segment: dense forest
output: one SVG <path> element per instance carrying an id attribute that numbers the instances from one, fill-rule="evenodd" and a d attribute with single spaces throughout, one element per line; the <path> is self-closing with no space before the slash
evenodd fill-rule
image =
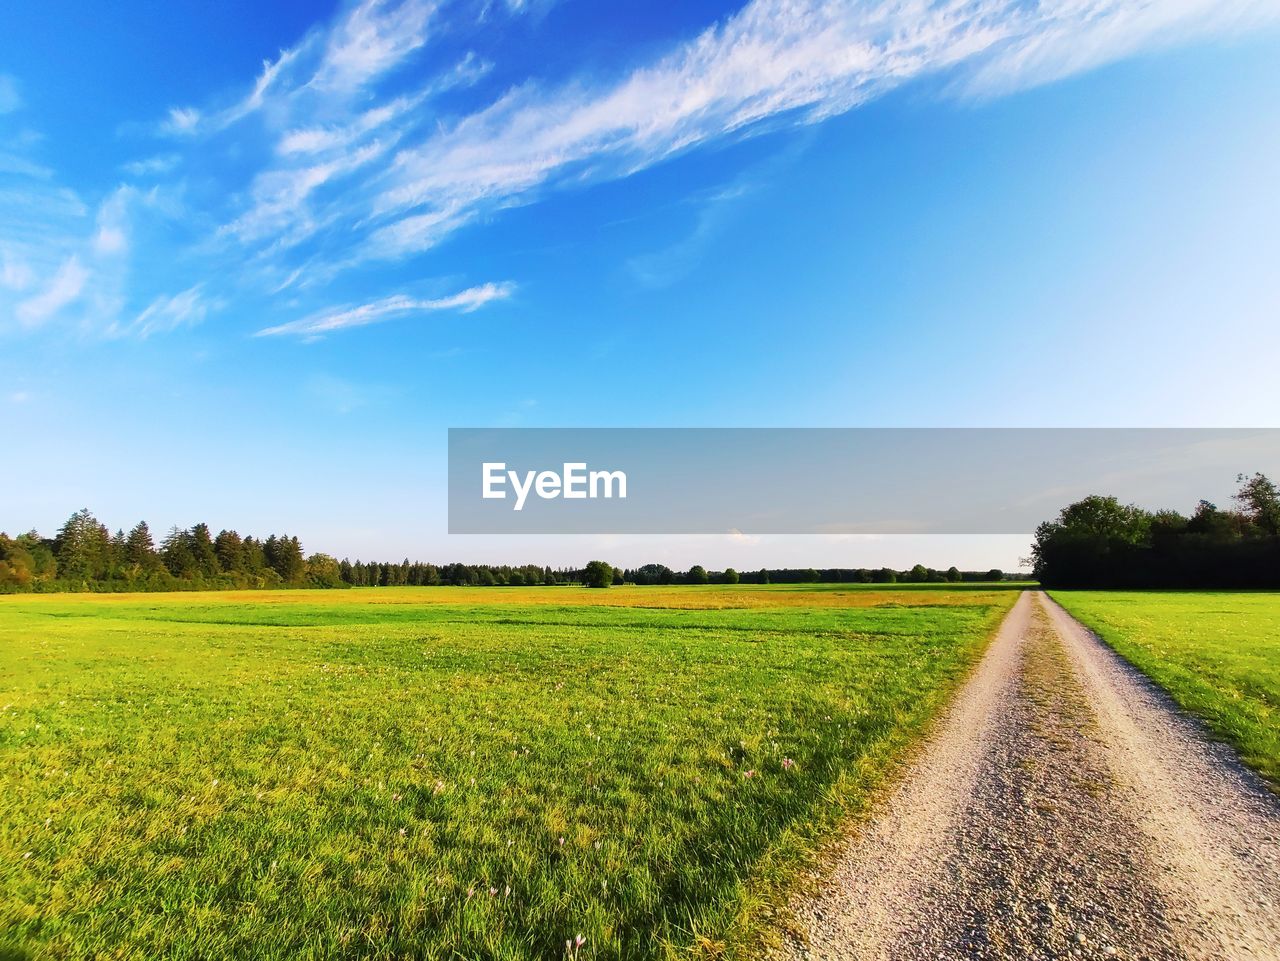
<path id="1" fill-rule="evenodd" d="M 1280 588 L 1280 492 L 1264 474 L 1249 476 L 1239 475 L 1235 510 L 1224 510 L 1203 499 L 1189 518 L 1171 509 L 1150 512 L 1136 506 L 1121 504 L 1115 497 L 1091 496 L 1065 507 L 1056 519 L 1038 527 L 1033 552 L 1035 577 L 1047 587 L 1106 588 Z"/>
<path id="2" fill-rule="evenodd" d="M 214 536 L 206 523 L 171 531 L 157 544 L 146 522 L 113 533 L 86 509 L 74 513 L 51 539 L 32 531 L 13 538 L 0 532 L 0 593 L 75 591 L 143 591 L 456 585 L 473 586 L 526 586 L 567 584 L 606 586 L 625 582 L 644 585 L 833 582 L 837 583 L 954 582 L 1004 579 L 1002 571 L 962 572 L 954 567 L 944 572 L 920 565 L 904 573 L 888 569 L 773 569 L 739 573 L 731 569 L 713 573 L 698 565 L 680 573 L 658 563 L 624 571 L 596 560 L 580 569 L 532 565 L 435 564 L 420 562 L 352 562 L 321 553 L 306 555 L 298 537 L 279 533 L 261 539 L 224 529 Z"/>

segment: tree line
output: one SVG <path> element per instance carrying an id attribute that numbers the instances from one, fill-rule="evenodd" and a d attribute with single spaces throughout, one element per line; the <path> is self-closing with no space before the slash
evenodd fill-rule
<path id="1" fill-rule="evenodd" d="M 709 571 L 699 564 L 680 572 L 658 563 L 625 570 L 597 560 L 580 569 L 534 565 L 495 565 L 341 561 L 323 553 L 306 554 L 297 536 L 282 533 L 259 538 L 224 529 L 214 536 L 206 523 L 171 530 L 157 545 L 146 522 L 113 534 L 85 508 L 73 514 L 51 539 L 32 531 L 13 537 L 0 532 L 0 592 L 47 591 L 159 591 L 193 589 L 306 588 L 455 585 L 472 586 L 525 586 L 571 584 L 606 587 L 612 584 L 955 583 L 1005 580 L 1003 571 L 940 570 L 919 565 L 903 572 L 888 568 L 803 568 Z M 1090 496 L 1070 505 L 1037 528 L 1032 558 L 1035 578 L 1049 587 L 1155 587 L 1280 588 L 1280 491 L 1265 475 L 1239 476 L 1234 509 L 1222 509 L 1203 499 L 1189 517 L 1172 510 L 1149 511 L 1108 496 Z"/>
<path id="2" fill-rule="evenodd" d="M 173 529 L 157 544 L 146 521 L 113 534 L 87 508 L 74 513 L 51 539 L 33 531 L 13 537 L 0 532 L 0 592 L 55 591 L 144 591 L 453 585 L 480 586 L 582 583 L 582 570 L 533 565 L 432 564 L 420 562 L 352 562 L 321 553 L 306 554 L 297 536 L 277 533 L 260 539 L 224 529 L 214 536 L 206 523 Z"/>
<path id="3" fill-rule="evenodd" d="M 284 586 L 339 587 L 336 561 L 321 553 L 305 557 L 298 537 L 276 533 L 262 539 L 223 529 L 215 537 L 207 524 L 199 523 L 187 529 L 174 528 L 157 544 L 146 521 L 137 523 L 128 533 L 118 529 L 113 535 L 87 508 L 74 513 L 52 538 L 42 538 L 35 530 L 12 538 L 0 532 L 0 590 L 14 591 L 69 590 L 158 590 L 279 587 Z"/>
<path id="4" fill-rule="evenodd" d="M 223 529 L 215 535 L 204 522 L 185 529 L 173 528 L 157 543 L 146 521 L 114 534 L 86 508 L 73 514 L 51 539 L 32 531 L 13 537 L 0 532 L 0 592 L 65 591 L 132 591 L 419 586 L 527 586 L 577 584 L 600 587 L 624 583 L 647 585 L 704 584 L 963 582 L 1004 579 L 1002 571 L 963 572 L 955 567 L 942 571 L 920 565 L 904 572 L 890 569 L 763 569 L 751 572 L 709 571 L 699 564 L 680 572 L 658 563 L 625 570 L 597 560 L 579 569 L 544 565 L 490 565 L 453 563 L 340 561 L 325 553 L 306 554 L 298 536 L 281 533 L 258 538 Z"/>
<path id="5" fill-rule="evenodd" d="M 717 572 L 710 572 L 700 565 L 695 565 L 685 572 L 679 572 L 661 564 L 648 564 L 636 569 L 628 569 L 622 573 L 626 582 L 645 585 L 704 584 L 710 583 L 731 584 L 844 583 L 954 583 L 1000 581 L 1006 579 L 1006 575 L 1000 568 L 981 571 L 962 571 L 953 566 L 944 571 L 917 564 L 909 570 L 900 571 L 885 567 L 873 569 L 863 568 L 788 568 L 738 572 L 732 568 Z"/>
<path id="6" fill-rule="evenodd" d="M 1280 495 L 1275 484 L 1261 473 L 1249 477 L 1238 475 L 1234 509 L 1222 509 L 1203 499 L 1189 517 L 1168 509 L 1151 512 L 1109 496 L 1089 496 L 1064 508 L 1055 520 L 1039 525 L 1033 547 L 1034 575 L 1044 586 L 1092 588 L 1280 588 Z"/>

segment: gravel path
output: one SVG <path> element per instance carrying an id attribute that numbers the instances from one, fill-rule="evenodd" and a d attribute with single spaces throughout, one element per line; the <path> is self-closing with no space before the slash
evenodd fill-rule
<path id="1" fill-rule="evenodd" d="M 793 959 L 1017 959 L 1082 958 L 1181 959 L 1280 959 L 1280 800 L 1223 745 L 1213 743 L 1159 691 L 1043 594 L 1027 592 L 1016 603 L 983 660 L 916 761 L 867 826 L 844 844 L 833 867 L 820 880 L 818 895 L 793 904 L 795 919 L 779 957 Z"/>

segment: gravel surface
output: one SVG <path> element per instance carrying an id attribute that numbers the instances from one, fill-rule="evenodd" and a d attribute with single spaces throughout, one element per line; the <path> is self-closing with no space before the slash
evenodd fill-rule
<path id="1" fill-rule="evenodd" d="M 1166 959 L 1280 959 L 1280 800 L 1223 745 L 1213 743 L 1159 691 L 1043 594 L 1027 591 L 1011 611 L 985 657 L 918 758 L 867 826 L 846 842 L 813 896 L 793 904 L 794 920 L 779 956 L 788 959 L 1099 958 Z"/>

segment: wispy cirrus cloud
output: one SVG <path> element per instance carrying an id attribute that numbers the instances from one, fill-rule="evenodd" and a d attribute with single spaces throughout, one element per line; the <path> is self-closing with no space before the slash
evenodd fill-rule
<path id="1" fill-rule="evenodd" d="M 42 290 L 17 305 L 16 316 L 24 326 L 34 326 L 42 323 L 81 296 L 90 274 L 73 255 L 63 262 L 56 273 Z"/>
<path id="2" fill-rule="evenodd" d="M 130 176 L 137 178 L 144 178 L 169 174 L 173 172 L 180 164 L 182 159 L 180 154 L 173 152 L 168 152 L 128 162 L 121 167 L 122 171 Z"/>
<path id="3" fill-rule="evenodd" d="M 665 248 L 630 258 L 625 266 L 643 286 L 655 288 L 667 287 L 683 278 L 695 267 L 707 248 L 728 222 L 733 204 L 751 191 L 749 185 L 738 183 L 714 192 L 704 198 L 698 198 L 699 206 L 692 230 L 686 235 Z"/>
<path id="4" fill-rule="evenodd" d="M 228 185 L 228 196 L 238 198 L 229 215 L 213 212 L 224 219 L 214 236 L 241 255 L 248 250 L 264 287 L 276 291 L 299 284 L 311 285 L 334 274 L 324 264 L 345 258 L 339 248 L 361 232 L 352 225 L 367 213 L 355 199 L 366 181 L 385 169 L 409 133 L 431 121 L 430 99 L 477 82 L 492 66 L 466 51 L 436 69 L 417 61 L 415 69 L 400 77 L 426 48 L 440 5 L 430 0 L 361 0 L 348 6 L 333 22 L 311 29 L 298 43 L 265 63 L 249 90 L 224 104 L 174 107 L 156 129 L 173 142 L 174 151 L 204 149 L 208 142 L 223 143 L 231 150 L 266 148 L 263 162 L 251 171 L 247 184 Z M 340 252 L 320 258 L 298 249 L 320 236 Z"/>
<path id="5" fill-rule="evenodd" d="M 255 336 L 292 335 L 309 338 L 314 338 L 343 329 L 370 325 L 408 314 L 447 311 L 471 312 L 491 302 L 508 298 L 514 291 L 514 285 L 509 283 L 486 283 L 445 297 L 424 299 L 398 295 L 355 306 L 350 305 L 323 311 L 295 321 L 259 330 Z"/>
<path id="6" fill-rule="evenodd" d="M 72 301 L 55 296 L 30 304 L 29 290 L 42 285 L 52 291 L 57 274 L 67 270 L 68 261 L 76 254 L 91 224 L 90 209 L 75 192 L 57 183 L 54 171 L 35 153 L 44 138 L 29 127 L 18 126 L 20 117 L 4 117 L 23 108 L 15 79 L 0 74 L 0 158 L 0 329 L 7 318 L 15 318 L 28 327 L 45 321 L 60 305 Z M 67 275 L 63 273 L 60 286 L 66 290 Z M 12 294 L 25 297 L 20 303 Z"/>
<path id="7" fill-rule="evenodd" d="M 272 309 L 311 311 L 302 319 L 266 327 L 258 334 L 310 337 L 415 311 L 467 308 L 467 303 L 343 293 L 360 306 L 318 310 L 333 280 L 353 277 L 376 289 L 379 266 L 422 257 L 456 232 L 511 207 L 602 180 L 624 178 L 685 152 L 765 131 L 816 124 L 919 78 L 936 77 L 943 95 L 989 97 L 1052 81 L 1137 53 L 1243 30 L 1280 19 L 1277 0 L 752 0 L 692 37 L 649 48 L 610 72 L 551 80 L 532 72 L 502 86 L 481 84 L 494 66 L 477 53 L 439 42 L 466 17 L 490 31 L 502 16 L 534 16 L 551 1 L 354 0 L 265 63 L 242 87 L 199 103 L 176 104 L 147 127 L 166 144 L 121 168 L 133 197 L 115 212 L 108 187 L 85 204 L 32 155 L 9 151 L 11 176 L 23 178 L 23 189 L 6 194 L 0 178 L 0 246 L 6 276 L 21 281 L 27 322 L 41 322 L 90 297 L 117 312 L 103 328 L 140 335 L 193 322 L 194 306 L 175 323 L 186 293 L 230 300 L 252 290 Z M 146 183 L 182 195 L 195 162 L 200 161 L 203 193 L 185 200 L 186 247 L 166 236 L 165 256 L 197 265 L 159 290 L 126 285 Z M 628 265 L 643 282 L 667 284 L 700 255 L 727 204 L 710 201 L 687 240 Z M 16 83 L 0 76 L 0 114 L 23 106 Z M 507 284 L 481 284 L 458 295 L 495 298 L 509 294 Z M 41 209 L 33 219 L 18 211 L 37 198 Z M 236 158 L 219 166 L 210 157 Z"/>
<path id="8" fill-rule="evenodd" d="M 121 312 L 128 308 L 134 236 L 139 220 L 170 221 L 181 212 L 170 187 L 154 185 L 145 190 L 126 184 L 111 189 L 94 207 L 86 203 L 77 192 L 58 184 L 50 172 L 0 166 L 0 331 L 13 319 L 20 330 L 42 328 L 54 321 L 71 321 L 87 334 L 115 333 L 122 327 Z"/>
<path id="9" fill-rule="evenodd" d="M 11 113 L 21 108 L 23 102 L 16 78 L 7 74 L 0 74 L 0 114 Z"/>
<path id="10" fill-rule="evenodd" d="M 167 332 L 186 326 L 194 326 L 204 321 L 208 314 L 222 305 L 218 302 L 210 299 L 204 294 L 203 284 L 198 284 L 175 295 L 157 297 L 128 324 L 113 326 L 109 333 L 114 336 L 136 336 L 144 339 L 156 333 Z"/>
<path id="11" fill-rule="evenodd" d="M 849 110 L 909 80 L 946 71 L 956 74 L 955 88 L 976 95 L 1005 92 L 1044 82 L 1141 50 L 1280 17 L 1280 6 L 1262 0 L 1061 0 L 1030 4 L 1007 0 L 928 2 L 835 3 L 816 0 L 754 0 L 736 15 L 606 87 L 567 85 L 550 91 L 530 83 L 397 155 L 372 201 L 374 228 L 364 249 L 365 256 L 391 259 L 427 249 L 486 208 L 520 202 L 547 185 L 625 176 L 701 144 L 778 125 L 812 123 Z"/>
<path id="12" fill-rule="evenodd" d="M 1134 55 L 1191 42 L 1202 37 L 1244 32 L 1280 20 L 1280 7 L 1271 0 L 1060 0 L 1041 4 L 1035 16 L 1027 16 L 1025 30 L 986 59 L 980 60 L 962 81 L 961 91 L 976 95 L 998 95 L 1058 80 Z"/>
<path id="13" fill-rule="evenodd" d="M 250 96 L 224 116 L 239 118 L 257 110 L 290 120 L 279 129 L 274 165 L 261 171 L 249 192 L 250 203 L 224 229 L 269 261 L 314 238 L 325 237 L 329 270 L 317 270 L 310 282 L 368 261 L 391 261 L 422 253 L 488 211 L 533 200 L 547 190 L 631 174 L 701 145 L 782 125 L 807 125 L 847 111 L 915 78 L 947 73 L 953 90 L 970 95 L 992 95 L 1045 82 L 1142 50 L 1233 30 L 1280 17 L 1273 0 L 1058 0 L 1029 4 L 1016 0 L 888 0 L 871 4 L 819 0 L 754 0 L 720 23 L 607 81 L 570 80 L 550 87 L 532 78 L 469 112 L 444 119 L 433 115 L 430 90 L 446 81 L 439 74 L 414 95 L 380 98 L 376 81 L 412 62 L 428 47 L 436 5 L 412 0 L 399 4 L 366 0 L 265 67 Z M 342 98 L 361 93 L 359 113 L 348 110 L 324 123 L 301 123 L 299 110 L 318 89 Z"/>
<path id="14" fill-rule="evenodd" d="M 272 124 L 288 121 L 299 112 L 327 106 L 339 113 L 349 100 L 365 93 L 368 87 L 403 64 L 427 42 L 427 26 L 439 8 L 432 0 L 401 0 L 397 4 L 383 0 L 364 0 L 351 6 L 327 26 L 314 28 L 295 46 L 281 52 L 276 59 L 266 61 L 249 91 L 222 108 L 204 109 L 193 106 L 174 106 L 157 127 L 161 133 L 178 137 L 219 132 L 251 116 L 266 112 Z"/>
<path id="15" fill-rule="evenodd" d="M 200 127 L 203 117 L 200 111 L 193 108 L 176 108 L 171 108 L 167 116 L 160 126 L 160 130 L 167 134 L 184 137 L 195 135 Z"/>
<path id="16" fill-rule="evenodd" d="M 42 328 L 66 312 L 83 312 L 88 304 L 101 305 L 110 301 L 118 274 L 98 270 L 104 259 L 114 261 L 126 245 L 120 205 L 110 201 L 99 209 L 97 218 L 77 192 L 59 184 L 53 170 L 36 158 L 44 137 L 29 127 L 19 127 L 13 134 L 0 125 L 0 334 L 7 329 L 30 330 Z M 12 114 L 24 107 L 13 78 L 0 78 L 0 113 Z"/>
<path id="17" fill-rule="evenodd" d="M 33 271 L 29 265 L 6 251 L 0 255 L 0 286 L 12 291 L 20 292 L 25 290 L 34 282 L 35 276 Z"/>

